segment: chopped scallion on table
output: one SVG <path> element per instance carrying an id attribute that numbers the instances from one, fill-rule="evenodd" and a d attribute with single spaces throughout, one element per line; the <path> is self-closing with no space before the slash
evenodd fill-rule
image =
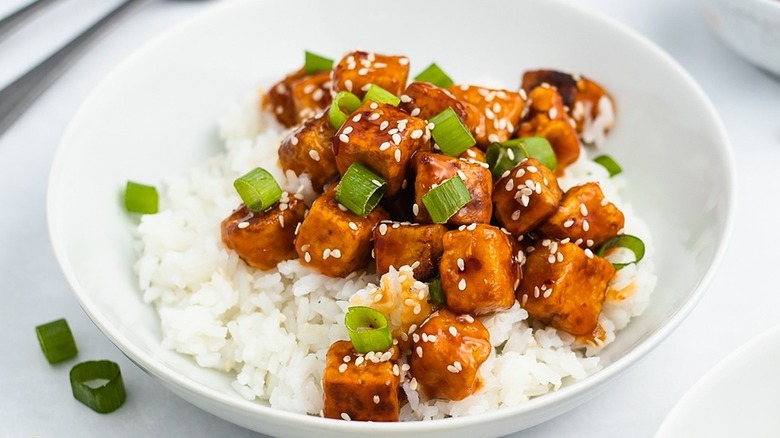
<path id="1" fill-rule="evenodd" d="M 328 71 L 332 69 L 334 62 L 333 60 L 311 52 L 307 51 L 305 53 L 305 60 L 304 69 L 306 74 L 309 75 L 323 71 Z"/>
<path id="2" fill-rule="evenodd" d="M 280 187 L 272 175 L 265 169 L 258 167 L 235 180 L 234 185 L 244 204 L 251 210 L 257 212 L 263 211 L 278 202 L 281 197 L 282 191 Z"/>
<path id="3" fill-rule="evenodd" d="M 366 217 L 376 206 L 379 202 L 384 194 L 387 185 L 386 181 L 361 164 L 357 163 L 352 163 L 343 176 L 336 190 L 335 199 L 354 213 L 362 217 Z"/>
<path id="4" fill-rule="evenodd" d="M 443 153 L 456 157 L 475 144 L 476 141 L 469 130 L 463 124 L 453 109 L 449 107 L 429 120 L 434 126 L 432 130 L 432 135 L 436 143 Z"/>
<path id="5" fill-rule="evenodd" d="M 359 108 L 361 104 L 361 100 L 355 95 L 347 91 L 339 91 L 333 99 L 328 111 L 329 122 L 334 129 L 339 129 L 346 121 L 350 114 Z"/>
<path id="6" fill-rule="evenodd" d="M 76 356 L 78 351 L 72 333 L 66 320 L 60 319 L 36 327 L 36 333 L 41 347 L 46 358 L 50 364 L 58 363 Z"/>
<path id="7" fill-rule="evenodd" d="M 433 63 L 416 76 L 414 79 L 420 82 L 427 82 L 442 88 L 448 88 L 454 84 L 453 80 L 435 63 Z"/>
<path id="8" fill-rule="evenodd" d="M 119 408 L 125 402 L 126 394 L 120 368 L 116 363 L 106 360 L 84 362 L 76 365 L 70 370 L 70 379 L 73 395 L 79 401 L 99 413 L 109 413 Z"/>
<path id="9" fill-rule="evenodd" d="M 346 314 L 345 323 L 349 336 L 355 350 L 359 353 L 364 354 L 373 351 L 384 351 L 391 347 L 393 343 L 392 335 L 385 315 L 378 311 L 369 307 L 361 306 L 355 306 L 349 308 Z"/>
<path id="10" fill-rule="evenodd" d="M 472 199 L 471 195 L 460 176 L 455 176 L 432 188 L 429 192 L 422 196 L 422 201 L 426 208 L 434 223 L 445 223 L 456 213 Z"/>
<path id="11" fill-rule="evenodd" d="M 155 187 L 134 182 L 128 181 L 126 185 L 125 196 L 125 206 L 128 212 L 146 214 L 154 214 L 158 212 L 159 195 Z"/>

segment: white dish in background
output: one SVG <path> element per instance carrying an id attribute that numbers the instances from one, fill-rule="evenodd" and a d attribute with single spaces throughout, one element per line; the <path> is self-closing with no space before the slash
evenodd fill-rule
<path id="1" fill-rule="evenodd" d="M 731 353 L 695 383 L 672 409 L 655 435 L 656 438 L 675 438 L 698 437 L 719 438 L 748 437 L 780 437 L 780 416 L 777 411 L 780 401 L 780 376 L 776 373 L 780 366 L 780 326 L 776 326 L 749 341 L 744 345 Z"/>
<path id="2" fill-rule="evenodd" d="M 776 0 L 700 0 L 700 4 L 711 28 L 726 45 L 753 64 L 780 77 L 780 1 Z"/>
<path id="3" fill-rule="evenodd" d="M 469 437 L 502 435 L 538 424 L 583 403 L 662 341 L 692 310 L 704 292 L 725 249 L 734 217 L 735 173 L 728 139 L 715 111 L 699 87 L 670 57 L 635 33 L 602 17 L 549 0 L 470 2 L 466 0 L 396 1 L 390 9 L 384 3 L 346 0 L 337 8 L 328 2 L 282 1 L 229 1 L 154 40 L 111 73 L 85 101 L 63 136 L 50 176 L 48 205 L 49 229 L 56 256 L 81 305 L 98 327 L 132 360 L 180 396 L 207 411 L 247 428 L 278 436 L 432 436 Z M 288 413 L 245 400 L 231 388 L 231 376 L 198 367 L 192 359 L 161 348 L 158 318 L 152 307 L 143 303 L 132 268 L 135 259 L 132 232 L 136 219 L 124 211 L 120 197 L 127 179 L 154 184 L 203 161 L 219 151 L 214 119 L 256 87 L 270 84 L 300 66 L 304 49 L 336 57 L 357 47 L 411 57 L 413 75 L 434 60 L 458 81 L 469 82 L 488 75 L 516 87 L 523 70 L 545 67 L 582 73 L 606 85 L 617 101 L 618 119 L 604 149 L 623 166 L 628 184 L 625 195 L 654 234 L 658 283 L 648 310 L 632 322 L 601 355 L 606 366 L 594 376 L 523 404 L 482 415 L 434 421 L 393 424 L 346 422 Z M 436 17 L 417 25 L 414 17 Z"/>

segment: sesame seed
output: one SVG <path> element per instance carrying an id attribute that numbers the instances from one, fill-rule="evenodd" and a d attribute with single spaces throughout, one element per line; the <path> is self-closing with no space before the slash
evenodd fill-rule
<path id="1" fill-rule="evenodd" d="M 325 260 L 330 257 L 331 250 L 328 248 L 326 248 L 323 250 L 322 259 Z"/>
<path id="2" fill-rule="evenodd" d="M 557 260 L 558 262 L 562 262 L 564 258 L 563 253 L 559 252 L 556 255 Z"/>
<path id="3" fill-rule="evenodd" d="M 358 366 L 362 364 L 365 360 L 364 356 L 358 356 L 355 361 L 355 365 Z"/>
<path id="4" fill-rule="evenodd" d="M 379 230 L 380 233 L 383 237 L 386 233 L 388 228 L 387 225 L 388 224 L 383 223 L 381 225 L 380 223 Z"/>
<path id="5" fill-rule="evenodd" d="M 380 402 L 380 397 L 378 395 L 374 395 L 373 397 L 373 401 L 375 404 L 379 404 Z"/>
<path id="6" fill-rule="evenodd" d="M 390 142 L 384 142 L 380 145 L 379 149 L 380 151 L 384 151 L 390 148 L 391 145 Z"/>
<path id="7" fill-rule="evenodd" d="M 308 154 L 312 160 L 313 159 L 314 161 L 318 161 L 320 160 L 320 156 L 318 152 L 316 150 L 312 149 L 313 150 L 310 150 Z"/>
<path id="8" fill-rule="evenodd" d="M 351 80 L 347 79 L 346 81 L 345 79 L 344 85 L 347 90 L 351 92 L 353 88 L 353 85 Z"/>
<path id="9" fill-rule="evenodd" d="M 396 133 L 394 134 L 392 134 L 392 139 L 395 144 L 398 145 L 401 143 L 402 138 L 400 134 Z"/>
<path id="10" fill-rule="evenodd" d="M 493 133 L 488 136 L 488 141 L 493 142 L 499 142 L 500 140 L 498 136 L 498 135 Z"/>
<path id="11" fill-rule="evenodd" d="M 419 108 L 414 108 L 410 113 L 410 115 L 415 117 L 419 115 L 421 111 L 421 109 Z"/>
<path id="12" fill-rule="evenodd" d="M 378 108 L 378 104 L 375 102 L 371 102 L 371 105 L 370 103 L 369 108 L 373 109 L 377 109 Z"/>
<path id="13" fill-rule="evenodd" d="M 362 113 L 359 113 L 353 117 L 352 120 L 354 122 L 358 122 L 360 121 L 362 117 Z"/>
<path id="14" fill-rule="evenodd" d="M 463 368 L 461 363 L 459 361 L 455 361 L 454 360 L 453 365 L 458 371 L 462 371 Z"/>
<path id="15" fill-rule="evenodd" d="M 563 227 L 565 228 L 569 228 L 574 224 L 574 220 L 573 219 L 569 219 L 563 223 Z"/>
<path id="16" fill-rule="evenodd" d="M 330 254 L 333 258 L 337 258 L 337 259 L 341 257 L 341 251 L 338 249 L 333 249 Z"/>
<path id="17" fill-rule="evenodd" d="M 413 307 L 416 303 L 413 299 L 409 298 L 408 298 L 404 300 L 404 303 L 406 306 Z"/>
<path id="18" fill-rule="evenodd" d="M 340 373 L 344 373 L 347 370 L 348 366 L 346 363 L 342 363 L 339 367 L 338 369 Z"/>
<path id="19" fill-rule="evenodd" d="M 459 373 L 459 371 L 455 366 L 451 365 L 447 365 L 447 370 L 451 373 L 455 374 Z"/>
<path id="20" fill-rule="evenodd" d="M 413 309 L 413 314 L 417 315 L 421 313 L 421 306 L 419 303 L 415 305 Z"/>
<path id="21" fill-rule="evenodd" d="M 284 228 L 285 226 L 284 220 L 284 216 L 278 216 L 278 222 L 279 222 L 281 227 Z"/>
<path id="22" fill-rule="evenodd" d="M 535 286 L 534 289 L 534 296 L 535 298 L 539 298 L 540 294 L 540 290 L 538 286 Z"/>
<path id="23" fill-rule="evenodd" d="M 418 382 L 417 382 L 416 378 L 413 377 L 410 382 L 409 387 L 412 391 L 417 390 L 418 386 Z M 421 355 L 420 356 L 421 358 Z"/>
<path id="24" fill-rule="evenodd" d="M 349 142 L 349 137 L 345 134 L 340 134 L 339 136 L 339 140 L 342 142 L 347 143 Z"/>
<path id="25" fill-rule="evenodd" d="M 368 118 L 368 120 L 373 121 L 378 120 L 381 116 L 381 114 L 377 113 L 372 113 Z"/>
<path id="26" fill-rule="evenodd" d="M 419 213 L 419 206 L 417 203 L 413 203 L 412 207 L 412 211 L 415 216 L 417 216 Z"/>
<path id="27" fill-rule="evenodd" d="M 556 258 L 554 254 L 550 254 L 548 258 L 548 263 L 553 264 L 556 260 Z"/>
<path id="28" fill-rule="evenodd" d="M 510 160 L 515 160 L 515 155 L 513 149 L 509 148 L 506 149 L 507 156 L 508 156 Z"/>
<path id="29" fill-rule="evenodd" d="M 586 243 L 586 246 L 591 247 L 593 246 L 595 242 L 591 239 L 587 239 L 585 243 Z"/>
<path id="30" fill-rule="evenodd" d="M 308 263 L 309 262 L 311 262 L 311 254 L 310 256 L 309 252 L 305 252 L 304 256 L 304 260 Z"/>
<path id="31" fill-rule="evenodd" d="M 324 96 L 324 91 L 321 89 L 316 89 L 312 95 L 312 98 L 316 101 L 320 101 Z"/>
<path id="32" fill-rule="evenodd" d="M 345 355 L 342 359 L 343 362 L 345 363 L 349 363 L 351 360 L 351 356 L 349 355 Z"/>
<path id="33" fill-rule="evenodd" d="M 529 196 L 525 194 L 522 194 L 521 197 L 521 203 L 524 207 L 528 207 L 530 200 Z"/>
<path id="34" fill-rule="evenodd" d="M 548 115 L 550 119 L 554 119 L 557 118 L 558 113 L 557 108 L 553 107 L 548 111 Z"/>
<path id="35" fill-rule="evenodd" d="M 337 207 L 343 212 L 349 211 L 348 210 L 348 208 L 342 204 L 341 203 L 337 203 Z"/>
<path id="36" fill-rule="evenodd" d="M 403 94 L 400 97 L 400 101 L 404 103 L 408 103 L 412 100 L 410 96 Z"/>
<path id="37" fill-rule="evenodd" d="M 411 135 L 410 135 L 412 139 L 418 139 L 423 136 L 424 131 L 421 129 L 417 129 L 413 131 L 412 131 Z"/>
<path id="38" fill-rule="evenodd" d="M 401 151 L 400 149 L 396 149 L 394 153 L 394 157 L 397 162 L 400 162 L 401 160 Z"/>
<path id="39" fill-rule="evenodd" d="M 351 419 L 349 415 L 345 412 L 342 412 L 340 415 L 343 420 L 346 421 L 351 421 Z"/>
<path id="40" fill-rule="evenodd" d="M 419 334 L 415 333 L 412 334 L 412 339 L 414 343 L 418 343 L 420 339 L 420 338 Z"/>
<path id="41" fill-rule="evenodd" d="M 237 227 L 240 229 L 244 229 L 248 227 L 249 227 L 250 223 L 246 221 L 242 221 L 237 224 Z"/>
<path id="42" fill-rule="evenodd" d="M 510 170 L 506 170 L 501 176 L 501 178 L 505 178 L 509 176 L 511 172 Z"/>
<path id="43" fill-rule="evenodd" d="M 384 130 L 389 126 L 389 122 L 385 120 L 386 121 L 382 121 L 379 128 L 381 132 L 382 131 Z"/>
<path id="44" fill-rule="evenodd" d="M 404 66 L 409 64 L 409 59 L 405 57 L 403 57 L 399 59 L 398 62 L 400 65 Z"/>
<path id="45" fill-rule="evenodd" d="M 584 204 L 580 204 L 580 212 L 582 215 L 583 216 L 587 216 L 588 214 L 588 210 L 586 205 Z"/>
<path id="46" fill-rule="evenodd" d="M 471 223 L 473 224 L 468 225 L 466 229 L 470 231 L 471 231 L 475 230 L 477 225 L 476 223 Z"/>
<path id="47" fill-rule="evenodd" d="M 466 282 L 465 278 L 463 278 L 459 281 L 458 285 L 458 289 L 462 291 L 466 289 Z"/>
<path id="48" fill-rule="evenodd" d="M 351 229 L 357 232 L 358 228 L 357 224 L 351 221 L 350 221 L 348 225 L 350 229 Z"/>
<path id="49" fill-rule="evenodd" d="M 383 296 L 383 294 L 379 293 L 375 295 L 373 299 L 374 302 L 378 302 L 382 300 Z"/>
<path id="50" fill-rule="evenodd" d="M 298 140 L 297 136 L 292 136 L 290 140 L 291 144 L 293 145 L 297 145 L 299 142 L 299 138 Z"/>
<path id="51" fill-rule="evenodd" d="M 553 289 L 548 289 L 544 292 L 543 297 L 545 298 L 549 298 L 551 296 Z"/>
<path id="52" fill-rule="evenodd" d="M 589 258 L 593 258 L 594 255 L 590 248 L 586 248 L 584 251 L 585 255 Z"/>
<path id="53" fill-rule="evenodd" d="M 358 70 L 358 75 L 363 76 L 367 75 L 368 73 L 368 69 L 366 68 L 360 68 L 362 69 Z"/>
<path id="54" fill-rule="evenodd" d="M 472 316 L 468 314 L 463 314 L 465 315 L 461 315 L 461 318 L 469 323 L 473 323 L 474 322 L 474 318 Z"/>
<path id="55" fill-rule="evenodd" d="M 538 168 L 532 165 L 531 165 L 527 167 L 527 169 L 530 173 L 534 173 L 538 171 Z"/>
<path id="56" fill-rule="evenodd" d="M 587 220 L 583 220 L 582 224 L 582 228 L 585 232 L 589 231 L 589 224 Z"/>
<path id="57" fill-rule="evenodd" d="M 450 326 L 448 330 L 450 334 L 454 337 L 455 337 L 458 335 L 458 331 L 457 330 L 454 326 Z"/>
<path id="58" fill-rule="evenodd" d="M 418 357 L 422 358 L 423 356 L 423 350 L 421 346 L 417 346 L 415 350 L 418 356 Z"/>
<path id="59" fill-rule="evenodd" d="M 520 218 L 521 212 L 520 210 L 516 210 L 512 213 L 511 218 L 513 221 L 517 221 Z"/>
<path id="60" fill-rule="evenodd" d="M 287 203 L 281 202 L 278 207 L 280 211 L 284 211 L 288 209 L 289 208 L 289 204 Z"/>
<path id="61" fill-rule="evenodd" d="M 514 186 L 514 180 L 512 179 L 508 179 L 506 184 L 505 187 L 506 191 L 510 191 L 513 190 Z"/>
<path id="62" fill-rule="evenodd" d="M 465 271 L 465 264 L 463 259 L 462 258 L 458 258 L 457 261 L 457 265 L 460 271 Z"/>
<path id="63" fill-rule="evenodd" d="M 528 295 L 527 294 L 523 294 L 521 301 L 521 306 L 523 306 L 527 303 L 528 297 Z"/>

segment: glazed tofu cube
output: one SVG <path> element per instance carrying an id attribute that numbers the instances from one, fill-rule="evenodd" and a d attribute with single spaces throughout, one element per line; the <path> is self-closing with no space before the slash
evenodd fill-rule
<path id="1" fill-rule="evenodd" d="M 483 224 L 473 224 L 445 233 L 443 237 L 443 252 L 439 267 L 442 286 L 445 293 L 447 307 L 454 312 L 478 315 L 486 314 L 510 308 L 515 300 L 514 292 L 518 284 L 520 272 L 514 254 L 514 249 L 509 237 L 497 227 Z"/>
<path id="2" fill-rule="evenodd" d="M 262 107 L 272 112 L 276 118 L 278 122 L 287 127 L 291 127 L 297 123 L 298 119 L 297 112 L 292 95 L 292 87 L 295 82 L 306 76 L 305 71 L 302 67 L 301 69 L 288 75 L 283 79 L 271 87 L 263 97 L 262 102 Z"/>
<path id="3" fill-rule="evenodd" d="M 449 90 L 441 88 L 426 82 L 411 82 L 400 97 L 401 99 L 400 107 L 409 114 L 413 116 L 419 117 L 425 120 L 429 120 L 449 107 L 453 109 L 462 122 L 471 121 L 470 117 L 476 121 L 474 117 L 478 115 L 476 107 L 469 103 L 458 100 Z"/>
<path id="4" fill-rule="evenodd" d="M 358 421 L 392 422 L 398 421 L 400 406 L 398 391 L 400 381 L 398 367 L 394 360 L 383 357 L 375 362 L 365 355 L 356 353 L 350 341 L 338 341 L 330 346 L 326 356 L 326 363 L 322 383 L 324 398 L 323 416 L 328 418 Z"/>
<path id="5" fill-rule="evenodd" d="M 423 196 L 427 194 L 431 189 L 451 178 L 457 176 L 462 179 L 470 194 L 472 199 L 452 216 L 446 223 L 453 225 L 461 225 L 475 223 L 489 223 L 492 216 L 492 203 L 491 199 L 493 188 L 492 174 L 484 163 L 475 163 L 441 154 L 425 152 L 418 152 L 412 160 L 412 170 L 415 175 L 414 187 L 415 197 L 413 212 L 417 221 L 421 223 L 430 223 L 432 220 L 422 200 Z"/>
<path id="6" fill-rule="evenodd" d="M 615 268 L 606 260 L 593 254 L 588 248 L 584 250 L 573 243 L 545 239 L 528 254 L 524 268 L 524 277 L 517 291 L 517 298 L 524 309 L 535 319 L 576 336 L 592 336 L 598 325 L 598 317 L 600 313 L 609 281 L 615 275 Z"/>
<path id="7" fill-rule="evenodd" d="M 426 122 L 419 118 L 411 116 L 391 105 L 366 102 L 344 123 L 332 140 L 337 166 L 342 175 L 346 172 L 350 165 L 356 162 L 361 163 L 383 178 L 388 183 L 385 196 L 392 198 L 402 189 L 411 157 L 417 151 L 427 147 L 430 135 L 426 127 Z"/>
<path id="8" fill-rule="evenodd" d="M 497 221 L 517 238 L 534 229 L 546 219 L 555 213 L 562 197 L 562 193 L 553 172 L 533 158 L 529 158 L 522 161 L 512 169 L 506 172 L 497 180 L 493 193 L 494 214 Z"/>
<path id="9" fill-rule="evenodd" d="M 492 89 L 483 87 L 467 85 L 457 85 L 449 88 L 456 99 L 466 102 L 476 107 L 478 115 L 478 122 L 472 131 L 479 147 L 485 149 L 493 142 L 502 142 L 507 140 L 512 136 L 522 117 L 525 103 L 525 98 L 523 94 L 506 90 Z"/>
<path id="10" fill-rule="evenodd" d="M 582 141 L 587 144 L 600 144 L 614 124 L 615 108 L 614 100 L 606 90 L 598 83 L 584 76 L 565 73 L 552 70 L 536 70 L 527 72 L 523 76 L 523 89 L 528 92 L 543 84 L 547 84 L 555 88 L 561 96 L 570 116 L 576 124 L 576 130 L 579 134 Z"/>
<path id="11" fill-rule="evenodd" d="M 334 92 L 345 91 L 351 92 L 362 99 L 370 84 L 374 84 L 397 96 L 405 89 L 409 71 L 409 59 L 404 56 L 392 56 L 360 51 L 356 51 L 348 54 L 342 58 L 334 68 L 333 73 L 333 82 L 332 86 Z"/>
<path id="12" fill-rule="evenodd" d="M 307 216 L 301 223 L 295 242 L 295 248 L 303 263 L 316 269 L 323 274 L 333 277 L 344 277 L 350 273 L 363 268 L 371 261 L 372 237 L 372 230 L 379 222 L 388 219 L 388 215 L 379 205 L 364 218 L 351 212 L 335 200 L 336 185 L 329 188 L 324 194 L 315 200 Z"/>
<path id="13" fill-rule="evenodd" d="M 440 398 L 452 400 L 461 400 L 474 393 L 481 385 L 481 378 L 478 371 L 483 362 L 487 359 L 492 349 L 489 333 L 482 323 L 468 314 L 459 315 L 443 309 L 433 313 L 430 317 L 412 336 L 413 343 L 411 355 L 409 359 L 410 372 L 422 393 L 429 398 Z"/>
<path id="14" fill-rule="evenodd" d="M 560 240 L 568 238 L 576 244 L 584 248 L 589 247 L 597 247 L 617 235 L 624 226 L 624 215 L 616 206 L 606 200 L 598 183 L 590 182 L 585 184 L 573 187 L 566 192 L 556 212 L 545 221 L 538 229 L 545 235 Z"/>
<path id="15" fill-rule="evenodd" d="M 310 177 L 314 191 L 322 192 L 324 185 L 335 181 L 340 175 L 336 165 L 335 157 L 333 153 L 331 139 L 335 132 L 324 113 L 316 117 L 306 120 L 302 125 L 291 132 L 281 143 L 278 154 L 281 167 L 285 170 L 291 170 L 298 175 L 305 173 Z"/>
<path id="16" fill-rule="evenodd" d="M 576 161 L 580 153 L 580 145 L 574 122 L 567 114 L 562 98 L 552 86 L 543 85 L 533 89 L 529 95 L 530 106 L 529 112 L 520 124 L 518 131 L 518 137 L 537 136 L 543 136 L 549 141 L 556 155 L 558 165 L 555 172 L 560 175 L 568 165 Z"/>
<path id="17" fill-rule="evenodd" d="M 414 278 L 421 280 L 427 280 L 435 277 L 438 272 L 438 263 L 443 251 L 442 244 L 442 238 L 447 229 L 444 225 L 436 224 L 417 224 L 393 222 L 389 223 L 382 222 L 373 231 L 374 245 L 374 253 L 376 264 L 376 271 L 379 276 L 388 272 L 391 266 L 397 269 L 405 265 L 413 266 Z"/>
<path id="18" fill-rule="evenodd" d="M 284 192 L 279 203 L 262 212 L 254 212 L 250 210 L 243 204 L 221 223 L 221 235 L 222 241 L 227 248 L 233 250 L 249 265 L 258 269 L 267 270 L 275 268 L 279 262 L 299 257 L 294 248 L 295 230 L 299 223 L 303 220 L 307 209 L 303 201 L 288 193 Z"/>
<path id="19" fill-rule="evenodd" d="M 300 123 L 302 121 L 313 117 L 318 113 L 327 108 L 331 102 L 331 86 L 330 71 L 322 71 L 299 79 L 292 84 L 291 89 L 292 100 L 296 111 L 296 122 Z"/>

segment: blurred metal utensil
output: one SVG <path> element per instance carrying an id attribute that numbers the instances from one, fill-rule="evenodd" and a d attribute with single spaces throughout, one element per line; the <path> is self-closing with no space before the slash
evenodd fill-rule
<path id="1" fill-rule="evenodd" d="M 92 41 L 111 25 L 139 6 L 154 0 L 126 0 L 64 46 L 0 91 L 0 136 L 4 133 L 7 129 L 65 69 L 88 45 Z"/>

